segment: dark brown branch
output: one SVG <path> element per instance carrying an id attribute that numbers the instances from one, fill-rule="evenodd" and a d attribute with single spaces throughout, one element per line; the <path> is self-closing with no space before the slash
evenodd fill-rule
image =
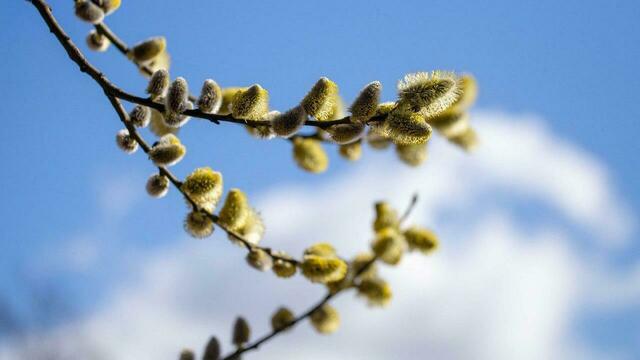
<path id="1" fill-rule="evenodd" d="M 118 98 L 127 99 L 132 97 L 137 98 L 124 92 L 110 82 L 105 75 L 92 65 L 88 61 L 58 23 L 53 15 L 49 6 L 45 1 L 41 0 L 29 0 L 36 8 L 48 26 L 50 31 L 55 36 L 66 51 L 70 59 L 78 65 L 81 72 L 86 73 L 94 79 L 101 87 L 131 136 L 136 140 L 145 153 L 149 152 L 151 148 L 139 134 L 134 126 L 129 122 L 127 113 L 122 104 Z M 201 211 L 207 214 L 216 225 L 241 242 L 248 251 L 259 249 L 265 251 L 273 260 L 280 260 L 291 263 L 295 265 L 299 264 L 298 260 L 286 258 L 275 254 L 272 249 L 255 245 L 248 241 L 243 236 L 221 224 L 217 215 L 203 209 L 184 192 L 181 187 L 182 183 L 165 167 L 161 166 L 157 168 L 161 174 L 167 176 L 171 182 L 183 195 L 191 205 L 195 211 Z M 146 101 L 147 99 L 138 98 Z"/>

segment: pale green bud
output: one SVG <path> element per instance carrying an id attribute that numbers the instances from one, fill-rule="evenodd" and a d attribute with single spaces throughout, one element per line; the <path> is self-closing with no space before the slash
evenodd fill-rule
<path id="1" fill-rule="evenodd" d="M 396 229 L 392 227 L 388 227 L 378 231 L 375 239 L 372 244 L 372 250 L 381 261 L 391 265 L 395 265 L 399 263 L 405 250 L 406 245 L 402 236 L 398 233 Z"/>
<path id="2" fill-rule="evenodd" d="M 294 275 L 297 271 L 297 267 L 293 263 L 279 259 L 274 259 L 273 264 L 272 270 L 278 277 L 283 278 L 288 278 Z M 293 259 L 289 255 L 282 251 L 274 251 L 274 255 L 276 255 L 282 258 L 289 259 Z"/>

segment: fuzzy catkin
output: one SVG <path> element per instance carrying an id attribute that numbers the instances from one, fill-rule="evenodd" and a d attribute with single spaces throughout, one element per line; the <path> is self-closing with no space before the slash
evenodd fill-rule
<path id="1" fill-rule="evenodd" d="M 164 96 L 169 86 L 170 80 L 168 71 L 164 69 L 161 69 L 154 72 L 151 77 L 147 86 L 146 91 L 154 101 Z"/>
<path id="2" fill-rule="evenodd" d="M 289 110 L 284 113 L 275 116 L 271 122 L 273 131 L 279 136 L 284 137 L 289 137 L 293 135 L 299 131 L 302 127 L 307 119 L 307 114 L 302 106 L 297 106 Z"/>
<path id="3" fill-rule="evenodd" d="M 148 154 L 152 162 L 157 166 L 172 166 L 178 163 L 186 155 L 186 148 L 174 134 L 166 134 L 160 138 L 158 142 L 151 148 Z"/>
<path id="4" fill-rule="evenodd" d="M 315 330 L 322 334 L 328 334 L 333 332 L 337 330 L 340 324 L 340 318 L 339 314 L 336 309 L 329 305 L 325 304 L 320 308 L 312 313 L 310 316 L 310 321 Z"/>
<path id="5" fill-rule="evenodd" d="M 367 120 L 376 114 L 377 109 L 380 98 L 382 87 L 381 83 L 377 80 L 366 85 L 361 91 L 350 107 L 351 116 L 352 122 L 366 123 Z"/>
<path id="6" fill-rule="evenodd" d="M 327 155 L 320 142 L 314 139 L 295 138 L 293 142 L 293 153 L 294 159 L 299 167 L 311 173 L 323 173 L 328 167 L 329 160 Z"/>
<path id="7" fill-rule="evenodd" d="M 411 144 L 407 145 L 397 144 L 396 147 L 396 152 L 400 160 L 404 163 L 410 166 L 415 167 L 421 165 L 426 160 L 427 156 L 427 144 L 426 143 L 422 144 Z"/>
<path id="8" fill-rule="evenodd" d="M 396 144 L 413 144 L 426 143 L 429 139 L 432 133 L 432 128 L 425 120 L 423 115 L 404 109 L 397 108 L 390 113 L 382 126 L 381 131 Z"/>
<path id="9" fill-rule="evenodd" d="M 219 360 L 221 353 L 221 349 L 220 344 L 218 340 L 215 336 L 212 336 L 205 347 L 203 355 L 202 360 Z"/>
<path id="10" fill-rule="evenodd" d="M 272 329 L 275 331 L 280 331 L 286 327 L 295 320 L 294 314 L 289 309 L 285 307 L 280 307 L 272 316 L 271 321 Z"/>
<path id="11" fill-rule="evenodd" d="M 117 132 L 116 137 L 116 143 L 119 148 L 127 154 L 131 154 L 137 151 L 138 147 L 137 141 L 132 137 L 127 129 L 122 129 Z"/>
<path id="12" fill-rule="evenodd" d="M 137 127 L 142 128 L 147 127 L 151 119 L 151 112 L 149 108 L 145 106 L 140 105 L 136 105 L 133 109 L 129 114 L 129 117 L 132 124 Z"/>
<path id="13" fill-rule="evenodd" d="M 247 89 L 238 91 L 234 96 L 231 105 L 231 113 L 235 118 L 247 120 L 260 120 L 268 113 L 269 109 L 268 103 L 269 99 L 268 91 L 263 88 L 260 85 L 256 84 Z"/>
<path id="14" fill-rule="evenodd" d="M 166 47 L 166 38 L 159 36 L 161 37 L 153 37 L 143 41 L 133 46 L 130 50 L 128 56 L 135 61 L 140 62 L 147 62 L 152 60 L 158 56 L 165 51 Z"/>
<path id="15" fill-rule="evenodd" d="M 76 0 L 74 5 L 75 9 L 75 15 L 80 19 L 86 22 L 93 24 L 97 24 L 101 22 L 104 18 L 104 11 L 96 4 L 89 0 Z"/>
<path id="16" fill-rule="evenodd" d="M 166 176 L 158 174 L 152 174 L 148 179 L 145 187 L 148 194 L 153 197 L 157 198 L 161 198 L 165 196 L 168 192 L 169 188 L 169 180 Z"/>
<path id="17" fill-rule="evenodd" d="M 200 110 L 205 113 L 215 113 L 219 110 L 222 103 L 222 91 L 220 87 L 214 80 L 210 79 L 206 79 L 202 87 L 200 97 L 198 98 L 197 105 Z"/>
<path id="18" fill-rule="evenodd" d="M 303 99 L 301 103 L 307 114 L 312 116 L 321 121 L 329 120 L 336 111 L 336 105 L 338 101 L 338 86 L 332 81 L 325 77 L 323 77 L 318 80 L 310 91 Z"/>
<path id="19" fill-rule="evenodd" d="M 165 99 L 165 113 L 175 113 L 179 114 L 186 110 L 188 100 L 189 92 L 187 80 L 182 77 L 177 77 L 171 84 L 168 89 Z"/>
<path id="20" fill-rule="evenodd" d="M 242 317 L 238 317 L 235 322 L 232 335 L 232 343 L 238 347 L 242 346 L 244 344 L 249 341 L 250 335 L 250 329 L 249 325 L 246 320 Z"/>
<path id="21" fill-rule="evenodd" d="M 344 158 L 350 161 L 356 161 L 360 159 L 362 154 L 362 147 L 361 142 L 357 141 L 359 142 L 354 142 L 347 144 L 340 145 L 339 150 L 339 154 Z"/>
<path id="22" fill-rule="evenodd" d="M 206 213 L 199 211 L 193 211 L 188 213 L 185 219 L 184 224 L 185 229 L 192 237 L 200 239 L 210 236 L 214 230 L 214 225 L 212 219 Z"/>
<path id="23" fill-rule="evenodd" d="M 433 116 L 445 110 L 457 100 L 460 92 L 460 83 L 459 79 L 453 72 L 443 71 L 433 71 L 429 73 L 425 72 L 420 72 L 406 75 L 398 84 L 398 89 L 400 101 L 411 106 L 414 111 L 420 111 L 424 116 L 428 117 Z"/>
<path id="24" fill-rule="evenodd" d="M 106 51 L 109 47 L 111 43 L 109 39 L 105 36 L 101 34 L 94 29 L 92 29 L 89 33 L 86 38 L 86 43 L 89 48 L 94 51 L 101 52 Z"/>

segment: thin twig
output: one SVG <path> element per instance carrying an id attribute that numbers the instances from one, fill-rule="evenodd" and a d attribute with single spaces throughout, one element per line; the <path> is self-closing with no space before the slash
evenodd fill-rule
<path id="1" fill-rule="evenodd" d="M 29 0 L 36 8 L 48 26 L 50 31 L 55 36 L 66 51 L 71 60 L 75 62 L 79 67 L 81 72 L 86 73 L 94 79 L 101 87 L 121 120 L 131 135 L 138 143 L 145 153 L 149 152 L 151 148 L 138 133 L 136 128 L 129 122 L 127 113 L 119 99 L 120 98 L 127 99 L 123 96 L 124 92 L 110 82 L 105 75 L 92 65 L 88 61 L 58 23 L 53 15 L 50 6 L 43 0 Z M 182 182 L 175 177 L 166 167 L 162 166 L 157 168 L 161 174 L 166 176 L 170 181 L 187 200 L 192 206 L 194 211 L 200 211 L 204 213 L 219 227 L 229 235 L 240 241 L 247 250 L 261 250 L 265 252 L 274 260 L 281 260 L 296 265 L 300 263 L 297 260 L 277 255 L 272 249 L 255 245 L 246 239 L 240 234 L 228 228 L 220 223 L 218 216 L 201 207 L 187 194 L 181 188 Z"/>

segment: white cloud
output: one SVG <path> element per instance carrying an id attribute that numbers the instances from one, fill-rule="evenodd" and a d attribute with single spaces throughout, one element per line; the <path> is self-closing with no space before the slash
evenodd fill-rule
<path id="1" fill-rule="evenodd" d="M 573 332 L 572 324 L 581 311 L 623 309 L 640 303 L 640 285 L 637 268 L 625 274 L 602 261 L 594 266 L 592 254 L 576 251 L 577 242 L 566 224 L 576 225 L 593 233 L 606 252 L 614 246 L 625 246 L 626 235 L 634 231 L 633 217 L 620 202 L 601 163 L 572 145 L 553 136 L 536 118 L 507 116 L 496 113 L 480 113 L 476 118 L 483 142 L 479 152 L 470 157 L 438 141 L 432 146 L 429 163 L 416 171 L 386 160 L 368 161 L 320 186 L 286 184 L 267 193 L 257 201 L 268 225 L 267 245 L 297 253 L 313 242 L 330 241 L 344 254 L 352 254 L 367 247 L 373 200 L 390 199 L 401 209 L 415 190 L 422 196 L 411 221 L 434 227 L 442 237 L 443 249 L 433 257 L 409 256 L 396 268 L 383 270 L 395 290 L 391 307 L 381 310 L 366 308 L 363 302 L 348 295 L 335 301 L 343 316 L 343 326 L 335 336 L 316 336 L 306 323 L 249 356 L 270 359 L 294 358 L 405 359 L 557 359 L 601 357 Z M 106 352 L 107 358 L 130 359 L 174 359 L 182 345 L 200 350 L 210 334 L 217 334 L 228 345 L 230 327 L 236 314 L 246 314 L 258 335 L 266 331 L 270 313 L 283 303 L 300 312 L 322 294 L 321 289 L 299 278 L 283 281 L 243 266 L 243 252 L 216 237 L 210 241 L 180 240 L 176 245 L 140 258 L 138 274 L 130 278 L 100 312 L 55 330 L 48 337 L 62 343 L 76 332 L 90 337 L 84 343 Z M 490 199 L 497 193 L 515 194 L 515 201 L 534 201 L 539 205 L 551 208 L 562 217 L 537 224 L 527 224 L 527 217 Z M 583 275 L 588 267 L 591 274 L 585 282 Z M 635 279 L 627 283 L 615 279 Z M 4 347 L 7 354 L 15 347 Z"/>

